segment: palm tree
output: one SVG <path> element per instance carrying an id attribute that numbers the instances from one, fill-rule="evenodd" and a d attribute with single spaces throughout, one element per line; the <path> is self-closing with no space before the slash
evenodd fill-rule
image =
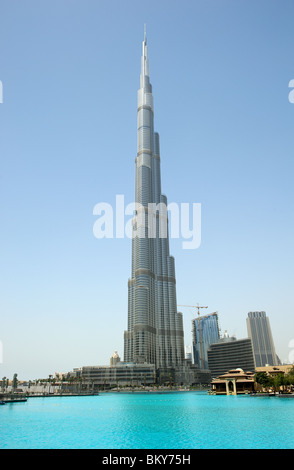
<path id="1" fill-rule="evenodd" d="M 294 384 L 294 364 L 291 370 L 288 372 L 286 376 L 287 380 L 288 381 L 290 386 L 293 386 Z"/>
<path id="2" fill-rule="evenodd" d="M 16 372 L 13 377 L 12 386 L 13 394 L 16 391 L 18 383 L 17 376 Z"/>
<path id="3" fill-rule="evenodd" d="M 52 383 L 54 392 L 53 393 L 55 392 L 56 379 L 54 376 L 52 379 Z"/>
<path id="4" fill-rule="evenodd" d="M 259 372 L 255 374 L 254 378 L 256 383 L 260 385 L 261 387 L 265 388 L 269 386 L 269 379 L 268 375 L 264 372 Z"/>
<path id="5" fill-rule="evenodd" d="M 68 380 L 70 386 L 69 388 L 72 394 L 74 391 L 74 387 L 75 377 L 71 376 L 70 376 Z"/>
<path id="6" fill-rule="evenodd" d="M 281 377 L 281 375 L 279 374 L 277 375 L 272 377 L 271 383 L 273 388 L 275 392 L 278 392 L 280 388 L 282 382 Z"/>
<path id="7" fill-rule="evenodd" d="M 60 394 L 61 393 L 62 394 L 65 382 L 65 378 L 63 374 L 61 380 Z"/>
<path id="8" fill-rule="evenodd" d="M 80 395 L 81 393 L 82 381 L 82 377 L 79 376 L 78 379 L 78 391 Z"/>
<path id="9" fill-rule="evenodd" d="M 2 391 L 4 392 L 6 388 L 6 377 L 3 377 L 2 380 Z"/>
<path id="10" fill-rule="evenodd" d="M 48 394 L 50 395 L 50 386 L 52 381 L 52 377 L 54 376 L 50 375 L 49 376 L 48 382 L 49 384 Z"/>
<path id="11" fill-rule="evenodd" d="M 282 392 L 285 392 L 285 388 L 287 389 L 290 384 L 290 381 L 287 375 L 288 374 L 284 374 L 280 376 L 280 384 L 282 388 Z"/>

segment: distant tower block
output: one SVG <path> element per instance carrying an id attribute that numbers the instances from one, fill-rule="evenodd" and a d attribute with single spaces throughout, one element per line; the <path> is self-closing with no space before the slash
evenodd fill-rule
<path id="1" fill-rule="evenodd" d="M 262 367 L 268 364 L 269 365 L 276 366 L 279 362 L 275 350 L 269 319 L 264 311 L 257 311 L 255 312 L 249 312 L 246 320 L 247 326 L 248 336 L 252 341 L 256 367 Z"/>
<path id="2" fill-rule="evenodd" d="M 118 363 L 120 362 L 120 358 L 117 351 L 115 350 L 113 354 L 110 359 L 110 366 L 114 366 Z"/>
<path id="3" fill-rule="evenodd" d="M 212 343 L 216 343 L 219 339 L 220 335 L 218 319 L 218 314 L 216 312 L 203 316 L 199 316 L 192 321 L 193 348 L 194 362 L 200 369 L 209 369 L 208 364 L 208 357 L 207 353 L 208 349 Z"/>

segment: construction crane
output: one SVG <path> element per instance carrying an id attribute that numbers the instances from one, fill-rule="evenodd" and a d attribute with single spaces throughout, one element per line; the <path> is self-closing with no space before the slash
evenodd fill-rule
<path id="1" fill-rule="evenodd" d="M 203 350 L 202 341 L 201 328 L 201 324 L 199 316 L 200 316 L 200 309 L 203 308 L 208 308 L 208 306 L 199 306 L 199 304 L 198 302 L 196 306 L 188 305 L 184 305 L 178 304 L 178 306 L 184 307 L 197 308 L 198 310 L 198 321 L 199 333 L 199 337 L 201 356 L 201 367 L 202 371 L 204 369 L 203 364 Z"/>
<path id="2" fill-rule="evenodd" d="M 202 308 L 208 308 L 208 306 L 199 306 L 199 302 L 196 306 L 194 305 L 184 305 L 178 304 L 178 306 L 185 307 L 193 308 L 197 308 L 198 310 L 198 315 L 200 315 L 199 309 Z"/>

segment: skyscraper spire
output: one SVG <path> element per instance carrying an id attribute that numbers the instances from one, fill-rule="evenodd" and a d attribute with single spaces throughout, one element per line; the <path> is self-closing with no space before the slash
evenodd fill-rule
<path id="1" fill-rule="evenodd" d="M 145 77 L 149 77 L 149 70 L 148 49 L 147 43 L 146 28 L 146 24 L 144 27 L 144 39 L 142 45 L 141 69 L 141 88 L 145 88 L 145 84 L 149 85 L 149 78 L 145 80 Z"/>
<path id="2" fill-rule="evenodd" d="M 154 130 L 154 117 L 152 87 L 149 78 L 149 65 L 146 32 L 145 28 L 141 64 L 140 88 L 138 92 L 137 127 L 137 147 L 135 187 L 135 200 L 139 207 L 133 219 L 133 227 L 135 234 L 132 241 L 132 264 L 131 277 L 128 283 L 128 329 L 124 335 L 124 362 L 155 364 L 158 369 L 180 366 L 184 360 L 184 341 L 182 315 L 177 312 L 175 268 L 174 259 L 169 253 L 169 241 L 167 236 L 161 238 L 159 230 L 159 219 L 165 218 L 167 223 L 167 216 L 161 213 L 159 204 L 167 206 L 167 199 L 161 192 L 160 161 L 159 136 Z M 150 237 L 148 229 L 149 217 L 151 210 L 149 205 L 156 206 L 155 217 L 157 224 L 154 236 Z"/>

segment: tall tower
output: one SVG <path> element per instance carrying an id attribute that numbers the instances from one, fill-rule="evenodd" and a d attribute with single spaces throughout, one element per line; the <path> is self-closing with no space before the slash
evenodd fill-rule
<path id="1" fill-rule="evenodd" d="M 209 369 L 208 364 L 208 358 L 207 351 L 212 343 L 217 343 L 220 337 L 218 318 L 218 314 L 216 312 L 204 316 L 200 316 L 192 320 L 193 351 L 194 355 L 194 363 L 201 369 Z"/>
<path id="2" fill-rule="evenodd" d="M 255 359 L 256 367 L 260 367 L 264 366 L 268 364 L 273 366 L 278 365 L 278 359 L 275 350 L 269 319 L 264 311 L 258 312 L 249 312 L 246 320 L 247 324 L 248 337 L 252 339 L 253 348 Z"/>
<path id="3" fill-rule="evenodd" d="M 136 211 L 133 219 L 132 262 L 131 277 L 128 282 L 128 328 L 124 335 L 124 362 L 155 364 L 156 368 L 176 367 L 182 364 L 184 360 L 184 340 L 182 314 L 177 312 L 175 267 L 173 258 L 169 253 L 169 244 L 167 222 L 167 200 L 161 191 L 159 135 L 154 132 L 154 114 L 152 88 L 149 76 L 149 66 L 147 40 L 145 31 L 144 37 L 141 64 L 140 87 L 138 91 L 137 126 L 137 155 L 135 161 L 135 193 Z"/>

